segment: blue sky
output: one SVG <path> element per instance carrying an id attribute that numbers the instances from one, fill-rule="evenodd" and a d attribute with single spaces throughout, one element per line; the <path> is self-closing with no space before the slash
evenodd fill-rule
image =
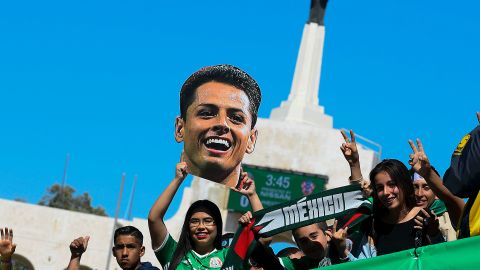
<path id="1" fill-rule="evenodd" d="M 309 1 L 205 1 L 11 1 L 0 4 L 0 176 L 1 182 L 0 197 L 8 199 L 21 198 L 36 204 L 51 184 L 61 181 L 66 153 L 71 155 L 67 183 L 81 192 L 90 192 L 94 205 L 102 205 L 113 216 L 122 172 L 127 174 L 126 192 L 122 208 L 123 215 L 134 174 L 139 174 L 133 213 L 137 217 L 146 217 L 150 206 L 172 177 L 182 147 L 173 140 L 174 117 L 178 114 L 178 94 L 183 81 L 193 72 L 203 66 L 221 63 L 235 64 L 249 72 L 260 84 L 264 95 L 259 115 L 267 118 L 271 110 L 288 97 L 303 26 L 308 16 Z M 432 162 L 443 173 L 448 166 L 450 155 L 462 136 L 477 124 L 475 112 L 480 110 L 480 57 L 479 2 L 471 0 L 454 4 L 450 1 L 380 1 L 333 1 L 328 6 L 326 20 L 326 41 L 319 99 L 327 114 L 334 116 L 334 128 L 349 128 L 383 145 L 383 158 L 396 158 L 406 162 L 410 151 L 407 140 L 418 137 L 422 139 Z"/>

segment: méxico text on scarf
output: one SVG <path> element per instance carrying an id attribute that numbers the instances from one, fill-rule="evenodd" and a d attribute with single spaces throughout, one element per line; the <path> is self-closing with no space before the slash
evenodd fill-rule
<path id="1" fill-rule="evenodd" d="M 268 237 L 286 231 L 316 223 L 330 219 L 354 214 L 358 209 L 364 206 L 371 207 L 371 203 L 363 197 L 360 185 L 356 184 L 343 187 L 332 189 L 311 195 L 292 201 L 273 206 L 253 213 L 253 221 L 249 224 L 245 226 L 241 226 L 236 233 L 222 268 L 232 270 L 243 269 L 243 264 L 256 243 L 255 236 Z M 348 226 L 353 226 L 356 224 L 351 224 Z"/>

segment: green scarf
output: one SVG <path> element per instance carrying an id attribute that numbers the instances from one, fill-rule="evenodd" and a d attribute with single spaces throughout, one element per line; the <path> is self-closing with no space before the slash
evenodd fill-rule
<path id="1" fill-rule="evenodd" d="M 243 269 L 248 258 L 256 243 L 256 238 L 273 236 L 279 233 L 301 227 L 338 217 L 360 213 L 363 218 L 364 206 L 371 210 L 371 202 L 364 199 L 362 193 L 360 185 L 350 185 L 348 186 L 332 189 L 300 198 L 300 199 L 276 205 L 253 213 L 253 217 L 252 222 L 245 226 L 240 226 L 236 233 L 224 263 L 221 269 L 228 270 L 236 270 Z M 364 219 L 356 217 L 347 226 L 354 226 Z"/>

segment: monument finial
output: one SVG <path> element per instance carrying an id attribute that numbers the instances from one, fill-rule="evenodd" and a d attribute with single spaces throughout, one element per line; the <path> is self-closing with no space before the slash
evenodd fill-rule
<path id="1" fill-rule="evenodd" d="M 324 25 L 324 20 L 325 12 L 328 0 L 311 0 L 311 4 L 310 11 L 309 19 L 307 23 L 316 23 L 319 25 Z"/>
<path id="2" fill-rule="evenodd" d="M 320 80 L 323 52 L 325 33 L 324 19 L 325 11 L 328 0 L 311 0 L 310 15 L 309 19 L 304 27 L 302 38 L 295 68 L 294 76 L 290 93 L 288 100 L 281 103 L 280 107 L 274 108 L 271 112 L 270 118 L 276 120 L 301 122 L 329 128 L 333 128 L 333 118 L 324 113 L 324 107 L 320 106 L 318 96 L 319 92 Z"/>

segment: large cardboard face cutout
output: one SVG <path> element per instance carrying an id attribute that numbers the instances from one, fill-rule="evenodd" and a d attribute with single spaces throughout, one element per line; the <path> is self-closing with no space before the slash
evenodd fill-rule
<path id="1" fill-rule="evenodd" d="M 257 130 L 252 127 L 252 116 L 250 112 L 250 102 L 244 91 L 228 84 L 211 81 L 201 85 L 196 89 L 193 101 L 187 109 L 185 118 L 177 117 L 175 125 L 175 141 L 184 143 L 184 152 L 183 157 L 190 173 L 199 177 L 232 187 L 237 187 L 240 175 L 241 163 L 245 153 L 253 153 L 257 136 Z"/>

